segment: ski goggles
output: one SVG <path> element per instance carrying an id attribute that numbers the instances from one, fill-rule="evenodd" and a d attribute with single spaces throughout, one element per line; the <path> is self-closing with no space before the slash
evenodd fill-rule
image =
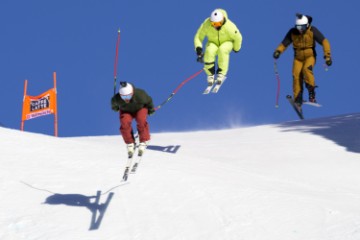
<path id="1" fill-rule="evenodd" d="M 307 28 L 307 24 L 302 24 L 304 25 L 295 25 L 296 28 L 300 31 L 305 31 Z"/>
<path id="2" fill-rule="evenodd" d="M 223 23 L 223 21 L 219 21 L 221 22 L 211 22 L 211 25 L 214 27 L 221 27 Z"/>
<path id="3" fill-rule="evenodd" d="M 125 101 L 130 101 L 132 97 L 132 94 L 127 94 L 129 95 L 120 95 L 121 98 Z"/>

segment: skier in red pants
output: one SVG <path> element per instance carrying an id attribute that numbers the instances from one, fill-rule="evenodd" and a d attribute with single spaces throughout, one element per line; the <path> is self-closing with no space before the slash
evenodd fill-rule
<path id="1" fill-rule="evenodd" d="M 115 111 L 120 111 L 119 118 L 120 116 L 120 131 L 124 140 L 127 145 L 127 148 L 129 156 L 132 156 L 135 150 L 135 140 L 133 134 L 132 125 L 132 121 L 135 119 L 140 142 L 139 147 L 139 153 L 145 151 L 147 144 L 150 139 L 149 125 L 147 121 L 147 115 L 152 115 L 155 111 L 152 99 L 144 90 L 134 87 L 134 85 L 126 82 L 121 82 L 119 92 L 112 97 L 111 102 L 112 109 Z"/>

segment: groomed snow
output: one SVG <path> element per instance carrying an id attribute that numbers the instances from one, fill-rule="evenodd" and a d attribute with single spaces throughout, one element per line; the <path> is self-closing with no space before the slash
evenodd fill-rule
<path id="1" fill-rule="evenodd" d="M 0 127 L 0 240 L 67 240 L 71 239 L 92 240 L 146 239 L 155 240 L 217 240 L 221 239 L 242 240 L 360 240 L 360 114 L 351 114 L 334 117 L 224 130 L 152 134 L 152 140 L 136 174 L 130 176 L 127 184 L 121 182 L 126 159 L 126 148 L 120 136 L 60 138 L 8 129 Z"/>

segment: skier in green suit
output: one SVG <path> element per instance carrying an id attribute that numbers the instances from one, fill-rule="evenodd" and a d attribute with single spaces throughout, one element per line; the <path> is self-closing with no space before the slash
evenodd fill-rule
<path id="1" fill-rule="evenodd" d="M 221 9 L 216 9 L 211 13 L 210 17 L 205 20 L 199 28 L 194 38 L 195 49 L 197 56 L 197 61 L 204 64 L 204 69 L 207 76 L 207 81 L 209 86 L 213 86 L 215 79 L 217 84 L 221 84 L 226 79 L 226 75 L 228 71 L 230 55 L 231 51 L 239 52 L 242 44 L 242 36 L 236 25 L 231 21 L 229 19 L 225 10 Z M 206 36 L 207 40 L 205 51 L 203 55 L 203 41 Z M 216 56 L 218 56 L 218 67 L 215 71 L 215 66 Z M 216 74 L 216 80 L 215 77 L 215 72 Z"/>

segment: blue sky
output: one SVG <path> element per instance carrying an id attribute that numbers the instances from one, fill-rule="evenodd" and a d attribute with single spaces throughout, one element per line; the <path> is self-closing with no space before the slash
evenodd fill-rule
<path id="1" fill-rule="evenodd" d="M 243 45 L 239 53 L 231 55 L 228 79 L 218 94 L 203 96 L 202 92 L 206 85 L 206 77 L 204 73 L 184 85 L 174 97 L 154 115 L 148 119 L 153 132 L 224 128 L 234 126 L 276 123 L 298 119 L 284 97 L 292 91 L 291 72 L 293 51 L 291 47 L 277 60 L 281 82 L 280 107 L 276 110 L 275 103 L 277 81 L 274 74 L 272 53 L 290 28 L 294 25 L 295 13 L 299 12 L 313 16 L 313 24 L 330 40 L 334 65 L 328 71 L 324 71 L 321 46 L 317 45 L 318 59 L 315 69 L 315 78 L 318 86 L 317 97 L 323 108 L 304 107 L 305 118 L 316 118 L 358 112 L 359 106 L 357 98 L 360 85 L 357 75 L 360 35 L 356 20 L 360 3 L 354 0 L 343 2 L 333 1 L 323 2 L 308 0 L 299 1 L 279 0 L 229 1 L 199 0 L 153 1 L 113 0 L 101 1 L 89 0 L 85 1 L 1 0 L 0 5 L 1 36 L 0 41 L 0 79 L 1 83 L 0 94 L 1 101 L 0 124 L 7 127 L 19 129 L 20 125 L 24 80 L 28 79 L 28 94 L 35 96 L 53 87 L 52 72 L 57 71 L 59 126 L 59 136 L 114 135 L 119 133 L 118 115 L 110 109 L 110 99 L 113 93 L 114 65 L 117 29 L 122 29 L 117 70 L 118 81 L 127 81 L 147 91 L 153 98 L 155 105 L 162 103 L 183 80 L 202 69 L 202 65 L 197 63 L 193 43 L 193 37 L 201 23 L 216 8 L 224 8 L 233 22 L 237 24 L 243 36 Z M 53 115 L 25 121 L 25 130 L 53 135 Z"/>

